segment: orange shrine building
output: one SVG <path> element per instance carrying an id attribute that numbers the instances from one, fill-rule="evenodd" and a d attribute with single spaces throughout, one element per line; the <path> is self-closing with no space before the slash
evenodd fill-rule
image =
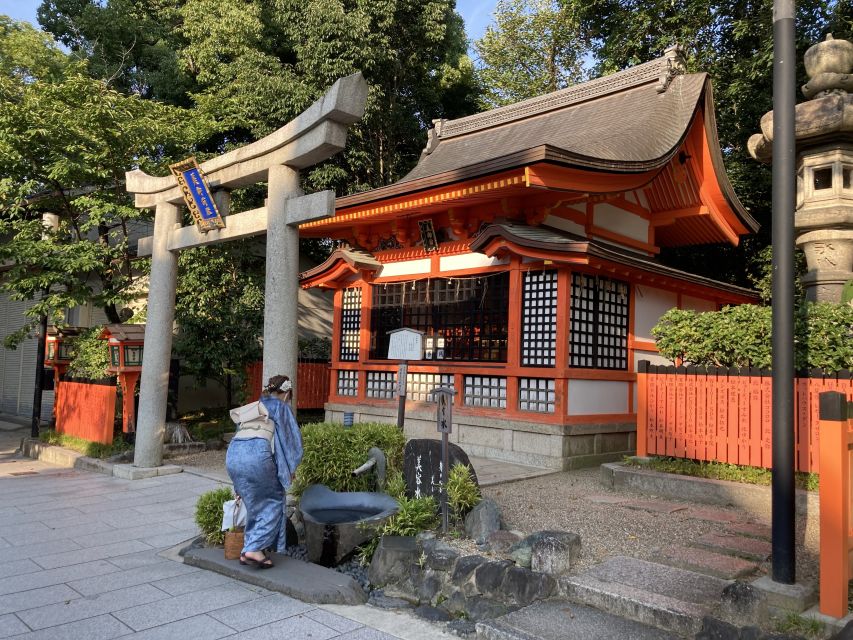
<path id="1" fill-rule="evenodd" d="M 734 244 L 758 227 L 736 197 L 727 178 L 716 133 L 710 80 L 705 73 L 686 74 L 678 48 L 671 48 L 663 57 L 621 72 L 518 103 L 455 120 L 436 121 L 416 168 L 395 184 L 338 199 L 334 217 L 300 226 L 302 237 L 330 237 L 342 243 L 322 265 L 301 274 L 301 286 L 335 290 L 331 390 L 325 408 L 327 420 L 341 421 L 344 413 L 353 412 L 356 421 L 396 421 L 396 360 L 387 360 L 389 332 L 404 326 L 424 332 L 424 360 L 408 363 L 406 429 L 408 437 L 437 437 L 431 389 L 442 384 L 455 386 L 452 440 L 472 455 L 555 469 L 567 469 L 616 459 L 635 450 L 637 362 L 661 362 L 650 331 L 664 312 L 674 307 L 704 311 L 756 300 L 754 292 L 664 266 L 657 258 L 661 248 L 724 242 Z"/>

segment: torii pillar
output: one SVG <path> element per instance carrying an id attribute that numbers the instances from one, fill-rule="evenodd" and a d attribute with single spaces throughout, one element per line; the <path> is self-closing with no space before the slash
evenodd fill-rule
<path id="1" fill-rule="evenodd" d="M 170 359 L 172 349 L 178 254 L 181 249 L 267 234 L 263 359 L 265 379 L 277 374 L 289 374 L 297 393 L 298 319 L 298 224 L 334 215 L 334 192 L 326 191 L 304 196 L 299 187 L 299 170 L 325 160 L 344 148 L 348 127 L 363 116 L 368 87 L 360 72 L 338 80 L 323 97 L 285 126 L 260 140 L 202 163 L 201 167 L 224 210 L 228 208 L 227 192 L 234 188 L 265 181 L 269 184 L 266 207 L 226 216 L 226 228 L 202 233 L 194 226 L 182 226 L 178 209 L 184 198 L 173 177 L 154 177 L 137 170 L 126 173 L 127 191 L 134 194 L 136 208 L 156 208 L 153 236 L 140 240 L 138 254 L 152 256 L 136 441 L 133 467 L 158 468 L 162 463 Z"/>

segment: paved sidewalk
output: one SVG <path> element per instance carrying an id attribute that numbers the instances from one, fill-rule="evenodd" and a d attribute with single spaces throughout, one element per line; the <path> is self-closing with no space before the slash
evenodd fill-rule
<path id="1" fill-rule="evenodd" d="M 236 640 L 297 639 L 385 640 L 451 637 L 426 623 L 407 615 L 364 607 L 316 606 L 174 561 L 167 549 L 198 534 L 192 516 L 197 496 L 219 485 L 215 480 L 184 473 L 133 482 L 95 473 L 60 468 L 17 456 L 14 451 L 27 429 L 0 432 L 0 637 L 21 640 L 107 640 L 118 637 L 145 640 L 211 640 L 230 637 Z"/>

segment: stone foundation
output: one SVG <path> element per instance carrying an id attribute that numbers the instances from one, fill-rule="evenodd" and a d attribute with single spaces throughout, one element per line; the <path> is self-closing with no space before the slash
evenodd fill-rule
<path id="1" fill-rule="evenodd" d="M 468 455 L 555 470 L 568 470 L 621 460 L 624 455 L 634 455 L 636 447 L 636 427 L 634 423 L 559 425 L 515 421 L 465 414 L 458 409 L 453 415 L 453 431 L 450 435 L 450 441 L 460 446 Z M 325 408 L 325 421 L 343 423 L 345 411 L 353 413 L 355 422 L 396 422 L 397 409 L 390 407 L 326 403 Z M 405 432 L 408 438 L 437 438 L 435 410 L 432 405 L 406 411 Z"/>

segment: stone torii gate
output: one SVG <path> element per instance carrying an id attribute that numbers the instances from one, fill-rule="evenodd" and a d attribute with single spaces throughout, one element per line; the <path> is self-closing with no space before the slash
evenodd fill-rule
<path id="1" fill-rule="evenodd" d="M 162 465 L 169 370 L 171 356 L 177 276 L 178 254 L 182 249 L 267 234 L 263 360 L 263 378 L 284 372 L 290 376 L 297 393 L 297 306 L 299 262 L 298 224 L 334 215 L 335 194 L 330 190 L 303 196 L 299 186 L 299 171 L 327 159 L 345 147 L 348 127 L 363 116 L 368 87 L 360 72 L 338 80 L 326 94 L 288 124 L 260 140 L 202 163 L 221 215 L 228 214 L 231 189 L 265 181 L 268 185 L 266 206 L 225 217 L 226 227 L 202 233 L 194 226 L 181 226 L 180 209 L 184 197 L 174 177 L 154 177 L 137 170 L 126 173 L 126 191 L 135 195 L 136 208 L 156 208 L 153 236 L 139 240 L 139 255 L 152 257 L 134 465 L 139 468 L 152 468 Z"/>

